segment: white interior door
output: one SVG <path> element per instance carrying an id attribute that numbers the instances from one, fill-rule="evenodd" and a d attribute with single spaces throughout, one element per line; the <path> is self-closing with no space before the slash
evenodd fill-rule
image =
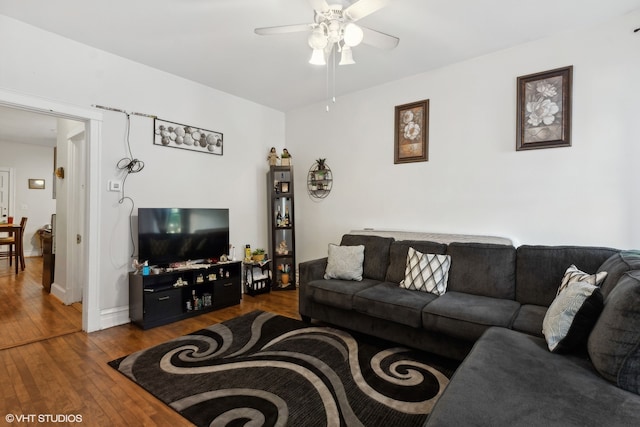
<path id="1" fill-rule="evenodd" d="M 67 208 L 68 218 L 68 234 L 71 240 L 68 245 L 68 286 L 69 296 L 66 304 L 82 301 L 85 273 L 85 247 L 84 240 L 86 235 L 85 226 L 86 199 L 85 154 L 85 130 L 83 124 L 68 140 L 69 148 L 68 152 L 69 158 L 69 186 L 71 190 L 69 195 Z"/>
<path id="2" fill-rule="evenodd" d="M 12 179 L 12 169 L 0 167 L 0 222 L 6 222 L 8 217 L 12 215 L 13 210 L 12 197 L 13 192 L 12 191 L 13 180 Z"/>

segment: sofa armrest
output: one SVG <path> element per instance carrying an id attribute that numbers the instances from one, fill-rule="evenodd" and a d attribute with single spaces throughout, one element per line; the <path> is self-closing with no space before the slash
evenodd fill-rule
<path id="1" fill-rule="evenodd" d="M 304 262 L 299 264 L 300 282 L 301 286 L 302 285 L 314 280 L 323 279 L 325 272 L 328 258 L 326 257 L 324 258 L 318 259 Z"/>
<path id="2" fill-rule="evenodd" d="M 307 286 L 309 282 L 323 279 L 326 268 L 328 257 L 304 262 L 299 264 L 299 312 L 303 318 L 307 321 L 311 318 L 310 314 L 312 301 L 311 289 Z"/>

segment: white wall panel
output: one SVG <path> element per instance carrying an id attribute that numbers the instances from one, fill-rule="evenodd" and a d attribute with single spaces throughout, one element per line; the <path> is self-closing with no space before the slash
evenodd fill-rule
<path id="1" fill-rule="evenodd" d="M 616 19 L 605 25 L 530 43 L 338 98 L 327 114 L 322 103 L 287 113 L 287 139 L 296 162 L 297 182 L 304 183 L 306 171 L 317 157 L 326 157 L 335 177 L 332 193 L 319 203 L 306 197 L 304 185 L 298 185 L 297 213 L 299 219 L 300 261 L 326 255 L 326 244 L 338 241 L 343 233 L 363 227 L 450 233 L 485 234 L 509 237 L 517 244 L 568 244 L 612 246 L 622 248 L 640 247 L 640 231 L 634 220 L 638 215 L 638 179 L 634 171 L 634 159 L 638 159 L 640 103 L 636 102 L 640 89 L 640 35 L 634 33 L 640 12 Z M 515 152 L 516 77 L 570 65 L 574 65 L 572 147 Z M 429 162 L 393 165 L 394 106 L 430 98 Z"/>

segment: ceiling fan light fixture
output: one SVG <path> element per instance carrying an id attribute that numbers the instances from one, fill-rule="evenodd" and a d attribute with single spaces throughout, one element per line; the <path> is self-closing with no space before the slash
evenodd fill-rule
<path id="1" fill-rule="evenodd" d="M 346 45 L 344 45 L 341 50 L 341 58 L 339 64 L 340 65 L 348 65 L 355 64 L 355 62 L 353 59 L 352 50 L 350 46 Z"/>
<path id="2" fill-rule="evenodd" d="M 311 57 L 309 61 L 310 64 L 315 65 L 326 65 L 326 63 L 323 49 L 314 49 Z"/>
<path id="3" fill-rule="evenodd" d="M 358 45 L 362 42 L 364 35 L 362 28 L 355 24 L 351 22 L 345 26 L 344 31 L 344 43 L 350 47 L 354 47 Z"/>
<path id="4" fill-rule="evenodd" d="M 327 46 L 328 42 L 327 36 L 325 35 L 322 27 L 318 27 L 312 31 L 309 35 L 308 39 L 308 43 L 311 48 L 315 50 L 323 49 Z"/>
<path id="5" fill-rule="evenodd" d="M 333 20 L 328 23 L 327 30 L 327 38 L 330 43 L 337 43 L 341 40 L 342 36 L 342 27 L 341 23 L 336 20 Z"/>
<path id="6" fill-rule="evenodd" d="M 314 11 L 314 17 L 313 22 L 306 24 L 289 25 L 270 27 L 257 28 L 253 31 L 259 35 L 273 35 L 290 33 L 305 32 L 308 36 L 308 44 L 312 50 L 312 55 L 308 62 L 313 65 L 326 66 L 326 78 L 327 98 L 335 102 L 336 73 L 337 57 L 340 52 L 339 65 L 355 64 L 353 57 L 353 48 L 363 43 L 366 31 L 366 41 L 368 45 L 384 49 L 394 49 L 398 44 L 399 38 L 364 27 L 354 23 L 386 6 L 390 0 L 318 0 L 308 0 Z M 333 87 L 333 96 L 329 97 L 331 83 Z"/>

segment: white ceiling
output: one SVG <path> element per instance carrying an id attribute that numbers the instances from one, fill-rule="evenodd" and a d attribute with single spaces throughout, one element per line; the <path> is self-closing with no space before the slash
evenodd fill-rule
<path id="1" fill-rule="evenodd" d="M 0 13 L 63 36 L 282 111 L 286 111 L 326 100 L 325 68 L 307 64 L 311 52 L 304 33 L 264 36 L 255 35 L 253 28 L 313 22 L 313 12 L 308 0 L 57 0 L 0 0 Z M 399 37 L 401 42 L 393 51 L 381 50 L 365 45 L 354 48 L 355 65 L 337 67 L 336 97 L 561 32 L 589 27 L 639 8 L 640 0 L 389 0 L 387 7 L 359 21 L 361 25 Z M 348 5 L 354 1 L 336 0 L 328 2 Z"/>
<path id="2" fill-rule="evenodd" d="M 24 143 L 54 147 L 57 140 L 57 118 L 53 116 L 0 106 L 0 141 L 5 142 Z"/>

